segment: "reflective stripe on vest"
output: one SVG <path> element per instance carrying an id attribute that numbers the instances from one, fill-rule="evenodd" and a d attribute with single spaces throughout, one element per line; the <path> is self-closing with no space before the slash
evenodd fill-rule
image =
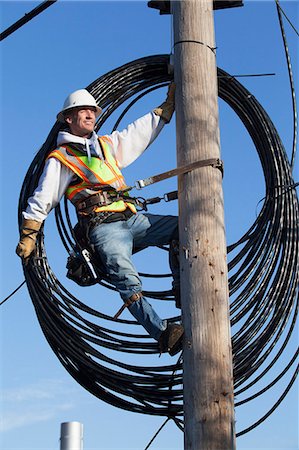
<path id="1" fill-rule="evenodd" d="M 74 149 L 67 145 L 64 145 L 56 149 L 49 154 L 48 158 L 54 157 L 76 174 L 80 179 L 77 184 L 73 184 L 68 187 L 66 191 L 67 198 L 74 204 L 94 194 L 105 187 L 110 186 L 117 190 L 121 190 L 126 188 L 124 178 L 111 152 L 112 146 L 112 141 L 107 137 L 100 137 L 99 141 L 104 153 L 105 160 L 92 156 L 89 162 L 86 154 Z M 124 211 L 128 206 L 133 212 L 137 212 L 135 206 L 131 203 L 125 203 L 122 199 L 109 205 L 94 208 L 96 212 L 103 211 Z"/>

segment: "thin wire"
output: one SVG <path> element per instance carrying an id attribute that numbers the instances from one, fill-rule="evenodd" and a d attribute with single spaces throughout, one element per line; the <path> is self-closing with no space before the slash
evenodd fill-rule
<path id="1" fill-rule="evenodd" d="M 277 2 L 277 4 L 280 10 L 285 17 L 288 22 L 298 36 L 299 36 L 299 32 L 298 31 L 295 27 L 294 25 L 286 14 L 285 12 L 281 6 L 279 2 Z"/>
<path id="2" fill-rule="evenodd" d="M 46 0 L 39 5 L 28 13 L 24 14 L 26 15 L 20 19 L 5 30 L 0 34 L 0 41 L 4 40 L 7 37 L 16 31 L 24 25 L 42 12 L 46 9 L 54 4 L 58 0 Z"/>
<path id="3" fill-rule="evenodd" d="M 184 43 L 193 43 L 201 45 L 205 47 L 206 47 L 214 53 L 212 54 L 216 54 L 216 51 L 217 47 L 212 47 L 209 45 L 201 41 L 194 40 L 188 39 L 184 39 L 186 40 L 182 40 L 176 41 L 173 45 L 173 50 L 176 45 Z"/>
<path id="4" fill-rule="evenodd" d="M 144 450 L 148 450 L 151 445 L 155 439 L 167 423 L 171 418 L 168 417 L 159 428 L 147 445 Z"/>
<path id="5" fill-rule="evenodd" d="M 251 77 L 259 77 L 270 76 L 274 76 L 277 74 L 275 73 L 262 73 L 258 74 L 240 74 L 225 76 L 223 77 L 230 78 L 234 78 Z M 221 78 L 221 75 L 220 77 L 217 78 Z"/>
<path id="6" fill-rule="evenodd" d="M 24 280 L 16 289 L 3 300 L 0 303 L 0 307 L 3 304 L 17 292 L 26 282 L 26 280 Z"/>
<path id="7" fill-rule="evenodd" d="M 292 66 L 289 51 L 286 37 L 282 18 L 280 4 L 279 0 L 275 0 L 276 4 L 281 33 L 283 41 L 288 70 L 290 86 L 291 88 L 292 103 L 293 113 L 293 142 L 291 160 L 291 166 L 292 172 L 294 168 L 297 146 L 297 135 L 298 131 L 297 114 L 296 95 L 292 70 Z"/>

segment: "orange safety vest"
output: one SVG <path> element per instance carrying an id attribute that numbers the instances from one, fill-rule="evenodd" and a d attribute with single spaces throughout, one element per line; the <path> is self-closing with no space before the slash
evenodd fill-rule
<path id="1" fill-rule="evenodd" d="M 104 160 L 94 156 L 91 157 L 89 162 L 86 154 L 74 149 L 68 145 L 64 145 L 56 149 L 49 154 L 48 158 L 54 157 L 71 170 L 79 177 L 79 181 L 75 184 L 70 184 L 66 191 L 66 196 L 75 206 L 79 202 L 102 190 L 107 190 L 107 186 L 110 186 L 118 191 L 126 189 L 125 181 L 116 161 L 111 152 L 112 146 L 112 142 L 110 138 L 104 136 L 98 138 L 100 144 L 104 154 Z M 95 212 L 105 211 L 118 212 L 124 211 L 128 207 L 132 212 L 136 213 L 136 209 L 134 205 L 124 200 L 119 200 L 107 205 L 94 207 Z"/>

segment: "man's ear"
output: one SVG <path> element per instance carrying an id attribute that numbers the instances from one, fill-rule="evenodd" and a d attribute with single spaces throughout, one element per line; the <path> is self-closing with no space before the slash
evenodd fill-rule
<path id="1" fill-rule="evenodd" d="M 70 125 L 70 123 L 71 125 L 73 121 L 71 116 L 66 116 L 65 118 L 65 122 Z"/>

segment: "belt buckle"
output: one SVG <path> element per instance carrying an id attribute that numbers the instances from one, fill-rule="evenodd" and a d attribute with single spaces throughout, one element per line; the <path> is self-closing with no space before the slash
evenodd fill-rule
<path id="1" fill-rule="evenodd" d="M 110 202 L 109 203 L 109 198 L 107 193 L 108 192 L 104 191 L 99 194 L 100 196 L 101 206 L 107 206 Z"/>

